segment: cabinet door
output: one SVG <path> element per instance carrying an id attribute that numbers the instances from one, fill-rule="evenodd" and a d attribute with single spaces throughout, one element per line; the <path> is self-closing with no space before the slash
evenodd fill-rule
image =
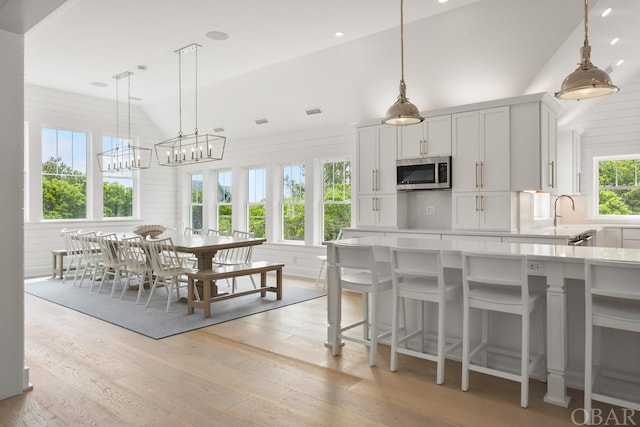
<path id="1" fill-rule="evenodd" d="M 411 159 L 425 156 L 424 147 L 423 123 L 407 126 L 399 126 L 398 152 L 397 155 L 398 159 Z"/>
<path id="2" fill-rule="evenodd" d="M 429 157 L 442 156 L 450 156 L 452 152 L 452 140 L 451 115 L 446 115 L 444 116 L 430 117 L 425 119 L 423 126 L 423 133 L 424 143 L 423 143 L 425 155 Z"/>
<path id="3" fill-rule="evenodd" d="M 487 191 L 508 191 L 510 188 L 510 152 L 509 148 L 510 138 L 509 107 L 501 107 L 483 110 L 480 110 L 479 114 L 480 134 L 480 155 L 479 160 L 481 164 L 479 170 L 480 175 L 479 180 L 481 189 Z"/>
<path id="4" fill-rule="evenodd" d="M 357 199 L 357 227 L 376 226 L 377 224 L 377 212 L 375 206 L 375 196 L 368 194 L 360 194 Z"/>
<path id="5" fill-rule="evenodd" d="M 508 192 L 486 192 L 480 194 L 479 207 L 480 205 L 479 228 L 489 230 L 510 230 L 511 226 L 511 194 Z"/>
<path id="6" fill-rule="evenodd" d="M 452 185 L 454 190 L 470 191 L 479 189 L 479 116 L 477 111 L 471 111 L 452 115 L 452 166 Z"/>
<path id="7" fill-rule="evenodd" d="M 452 228 L 457 229 L 477 229 L 479 224 L 479 215 L 480 211 L 479 204 L 479 196 L 478 192 L 473 191 L 471 192 L 452 193 Z"/>
<path id="8" fill-rule="evenodd" d="M 377 217 L 377 225 L 384 227 L 398 227 L 398 204 L 396 195 L 377 195 L 375 202 Z"/>
<path id="9" fill-rule="evenodd" d="M 396 177 L 396 156 L 397 134 L 397 126 L 383 125 L 378 128 L 377 166 L 376 191 L 380 193 L 390 193 L 395 194 L 397 182 Z"/>
<path id="10" fill-rule="evenodd" d="M 378 126 L 357 129 L 357 139 L 356 152 L 358 176 L 357 187 L 358 194 L 365 193 L 372 193 L 375 189 L 377 161 Z"/>
<path id="11" fill-rule="evenodd" d="M 542 188 L 546 191 L 554 191 L 557 187 L 558 168 L 557 155 L 557 121 L 555 113 L 552 112 L 550 108 L 541 103 L 540 129 L 541 135 L 541 168 Z"/>

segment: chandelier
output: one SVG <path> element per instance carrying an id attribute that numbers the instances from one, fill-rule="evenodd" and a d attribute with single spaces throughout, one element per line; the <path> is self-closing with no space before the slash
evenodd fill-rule
<path id="1" fill-rule="evenodd" d="M 129 171 L 149 168 L 151 160 L 152 150 L 149 148 L 139 147 L 132 144 L 131 131 L 131 107 L 130 78 L 133 73 L 126 71 L 112 77 L 116 80 L 116 143 L 115 147 L 97 154 L 98 163 L 101 172 L 119 173 Z M 125 77 L 127 80 L 127 92 L 128 108 L 127 112 L 128 130 L 128 136 L 126 140 L 120 139 L 119 128 L 120 105 L 119 98 L 119 81 Z"/>
<path id="2" fill-rule="evenodd" d="M 198 129 L 197 118 L 198 96 L 197 98 L 197 51 L 201 46 L 197 44 L 192 44 L 174 51 L 178 54 L 179 62 L 179 132 L 177 136 L 162 142 L 155 144 L 156 157 L 159 165 L 164 166 L 180 166 L 218 160 L 222 160 L 224 152 L 226 137 L 218 135 L 199 133 Z M 195 53 L 194 67 L 195 87 L 194 97 L 195 101 L 195 123 L 194 132 L 190 134 L 184 134 L 182 131 L 182 54 Z"/>

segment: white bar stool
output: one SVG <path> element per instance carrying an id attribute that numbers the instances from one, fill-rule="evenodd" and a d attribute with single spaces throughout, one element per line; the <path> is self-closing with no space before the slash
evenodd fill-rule
<path id="1" fill-rule="evenodd" d="M 520 255 L 477 253 L 466 253 L 462 252 L 463 280 L 463 342 L 462 391 L 469 391 L 469 370 L 475 371 L 503 378 L 521 383 L 521 406 L 525 409 L 528 405 L 528 391 L 529 377 L 538 364 L 545 361 L 544 354 L 530 356 L 530 316 L 535 310 L 539 321 L 536 329 L 539 347 L 544 349 L 544 319 L 542 309 L 545 295 L 538 293 L 530 293 L 527 273 L 526 256 Z M 488 344 L 488 315 L 491 311 L 514 314 L 521 317 L 521 349 L 520 353 L 502 349 L 490 348 Z M 470 349 L 470 312 L 472 308 L 484 310 L 482 321 L 483 330 L 481 342 L 474 348 Z M 520 372 L 516 373 L 489 366 L 489 357 L 491 353 L 507 356 L 518 357 L 520 361 Z M 474 356 L 481 354 L 480 362 L 474 362 Z"/>
<path id="2" fill-rule="evenodd" d="M 432 249 L 398 248 L 391 248 L 391 266 L 393 290 L 391 356 L 390 367 L 391 371 L 397 371 L 397 352 L 436 362 L 437 366 L 436 382 L 441 385 L 444 381 L 445 356 L 461 344 L 459 340 L 451 343 L 446 347 L 445 327 L 446 309 L 446 302 L 452 298 L 461 287 L 461 283 L 445 283 L 441 251 Z M 430 303 L 438 309 L 437 338 L 437 349 L 435 354 L 425 353 L 424 348 L 424 315 L 425 303 Z M 420 323 L 416 330 L 410 332 L 407 326 L 405 300 L 420 300 Z M 407 341 L 418 336 L 420 349 L 416 350 L 407 347 Z M 399 316 L 401 300 L 405 314 L 404 327 L 400 327 Z M 404 334 L 400 336 L 402 330 Z"/>
<path id="3" fill-rule="evenodd" d="M 337 319 L 339 339 L 359 343 L 368 346 L 370 350 L 369 361 L 369 366 L 375 366 L 376 362 L 377 345 L 380 338 L 391 335 L 391 330 L 380 334 L 378 321 L 379 303 L 379 294 L 384 291 L 390 290 L 392 286 L 390 274 L 388 270 L 388 263 L 379 263 L 374 259 L 374 246 L 365 246 L 334 243 L 335 262 L 340 293 L 345 290 L 362 294 L 362 319 L 345 326 L 341 326 L 341 313 L 337 312 Z M 346 332 L 359 326 L 363 326 L 363 338 L 359 338 L 352 335 L 347 335 Z M 369 307 L 369 298 L 371 303 Z"/>
<path id="4" fill-rule="evenodd" d="M 627 382 L 638 382 L 638 378 L 633 378 L 623 373 L 601 370 L 599 366 L 600 333 L 603 328 L 608 328 L 636 332 L 640 332 L 640 265 L 615 261 L 605 261 L 585 260 L 585 267 L 585 326 L 585 356 L 584 401 L 585 425 L 591 425 L 591 416 L 592 400 L 595 400 L 635 410 L 640 412 L 640 400 L 637 395 L 635 400 L 622 397 L 614 391 L 598 390 L 598 379 L 610 378 L 623 384 Z M 594 339 L 594 326 L 600 327 L 595 330 L 596 334 Z"/>

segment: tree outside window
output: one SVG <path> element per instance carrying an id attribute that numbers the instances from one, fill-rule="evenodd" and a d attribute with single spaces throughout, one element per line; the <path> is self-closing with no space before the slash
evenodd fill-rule
<path id="1" fill-rule="evenodd" d="M 217 200 L 218 220 L 217 229 L 222 232 L 232 232 L 232 171 L 222 171 L 217 174 L 218 178 L 217 187 Z"/>
<path id="2" fill-rule="evenodd" d="M 190 226 L 195 229 L 201 230 L 203 226 L 203 174 L 191 174 L 191 189 L 190 212 L 191 214 L 190 219 L 191 221 Z"/>
<path id="3" fill-rule="evenodd" d="M 112 217 L 131 217 L 133 214 L 133 195 L 134 179 L 132 170 L 123 169 L 119 171 L 113 171 L 103 172 L 103 215 L 105 218 Z M 103 152 L 113 150 L 117 146 L 122 147 L 129 141 L 125 141 L 121 138 L 107 137 L 103 137 Z"/>
<path id="4" fill-rule="evenodd" d="M 640 187 L 638 178 L 640 166 L 640 157 L 633 158 L 598 160 L 598 181 L 599 185 L 598 198 L 598 211 L 599 215 L 640 215 Z"/>
<path id="5" fill-rule="evenodd" d="M 87 133 L 47 128 L 42 128 L 42 193 L 43 219 L 47 220 L 60 219 L 75 219 L 86 218 L 87 188 L 86 170 L 87 166 Z"/>
<path id="6" fill-rule="evenodd" d="M 325 241 L 335 240 L 342 228 L 351 226 L 351 169 L 349 161 L 340 161 L 336 162 L 323 162 L 323 237 Z"/>
<path id="7" fill-rule="evenodd" d="M 249 231 L 255 233 L 256 237 L 264 238 L 266 234 L 266 220 L 265 211 L 266 189 L 266 169 L 262 168 L 255 168 L 248 171 L 248 204 L 247 211 Z"/>
<path id="8" fill-rule="evenodd" d="M 305 181 L 305 167 L 303 163 L 296 165 L 288 165 L 282 167 L 283 176 L 282 225 L 282 236 L 283 240 L 289 240 L 304 241 L 304 226 L 305 218 L 304 203 Z"/>

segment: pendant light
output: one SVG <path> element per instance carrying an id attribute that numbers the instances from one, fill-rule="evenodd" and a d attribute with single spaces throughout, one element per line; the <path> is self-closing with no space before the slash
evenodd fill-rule
<path id="1" fill-rule="evenodd" d="M 197 44 L 191 44 L 175 51 L 178 55 L 179 61 L 179 132 L 177 137 L 155 144 L 156 157 L 159 165 L 164 166 L 179 166 L 193 164 L 218 160 L 222 160 L 226 141 L 226 137 L 217 135 L 199 133 L 198 129 L 197 116 L 198 97 L 197 96 L 197 51 L 201 46 Z M 195 53 L 194 67 L 195 87 L 194 93 L 195 105 L 194 115 L 195 117 L 195 128 L 193 133 L 189 134 L 183 134 L 182 129 L 182 54 Z"/>
<path id="2" fill-rule="evenodd" d="M 590 59 L 591 49 L 588 39 L 588 0 L 584 0 L 584 22 L 585 34 L 584 45 L 581 49 L 581 62 L 576 70 L 565 78 L 559 92 L 555 93 L 555 97 L 564 100 L 578 100 L 598 97 L 618 92 L 619 88 L 613 84 L 608 74 L 604 71 L 599 69 L 592 64 Z"/>
<path id="3" fill-rule="evenodd" d="M 102 172 L 116 173 L 149 168 L 150 166 L 152 149 L 148 148 L 132 145 L 131 130 L 131 89 L 130 78 L 133 73 L 126 71 L 112 77 L 116 80 L 116 144 L 114 148 L 97 154 L 99 167 Z M 125 77 L 127 80 L 127 96 L 128 135 L 125 148 L 125 140 L 120 138 L 119 129 L 119 81 Z"/>
<path id="4" fill-rule="evenodd" d="M 400 92 L 396 102 L 388 109 L 385 117 L 382 123 L 401 126 L 415 124 L 422 122 L 425 119 L 420 114 L 417 107 L 409 101 L 406 95 L 406 85 L 404 81 L 404 46 L 403 39 L 404 35 L 403 26 L 403 0 L 400 0 L 400 16 L 401 20 L 400 27 L 401 38 L 400 36 L 401 46 L 401 77 L 399 90 Z"/>

